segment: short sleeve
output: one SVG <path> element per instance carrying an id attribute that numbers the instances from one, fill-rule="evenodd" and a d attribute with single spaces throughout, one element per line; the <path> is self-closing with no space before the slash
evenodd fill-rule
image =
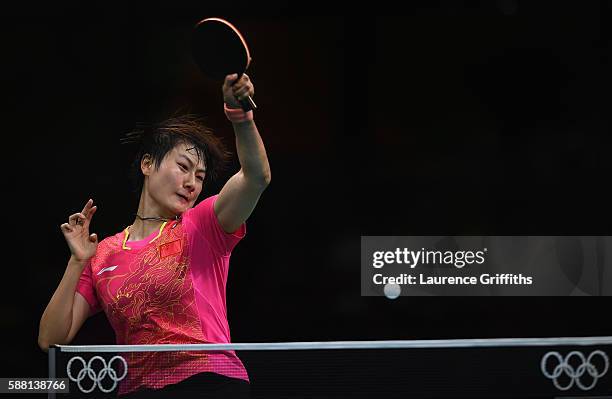
<path id="1" fill-rule="evenodd" d="M 91 266 L 91 258 L 86 264 L 81 275 L 77 284 L 76 292 L 80 293 L 88 303 L 90 307 L 90 316 L 101 311 L 101 307 L 95 290 Z"/>
<path id="2" fill-rule="evenodd" d="M 217 194 L 202 201 L 187 213 L 187 217 L 192 223 L 195 228 L 205 239 L 209 241 L 213 248 L 222 255 L 228 256 L 236 245 L 246 234 L 246 225 L 244 222 L 234 233 L 226 233 L 221 226 L 217 217 L 214 211 L 214 204 L 218 196 Z"/>

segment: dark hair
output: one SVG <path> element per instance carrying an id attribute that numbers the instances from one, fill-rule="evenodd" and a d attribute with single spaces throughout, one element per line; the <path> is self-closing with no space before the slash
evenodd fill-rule
<path id="1" fill-rule="evenodd" d="M 165 157 L 175 146 L 182 143 L 192 145 L 197 153 L 198 159 L 202 159 L 206 170 L 204 184 L 211 182 L 218 177 L 220 172 L 224 169 L 231 155 L 226 149 L 221 140 L 213 134 L 212 130 L 205 126 L 200 118 L 192 114 L 186 114 L 167 119 L 159 123 L 142 126 L 128 133 L 121 140 L 122 144 L 138 144 L 138 148 L 130 168 L 129 176 L 132 183 L 134 193 L 140 195 L 144 182 L 144 176 L 141 170 L 141 162 L 144 155 L 149 154 L 157 170 Z"/>

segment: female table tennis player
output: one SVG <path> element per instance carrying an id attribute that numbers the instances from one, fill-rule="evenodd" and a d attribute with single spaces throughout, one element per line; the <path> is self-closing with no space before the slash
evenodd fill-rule
<path id="1" fill-rule="evenodd" d="M 133 223 L 124 230 L 99 242 L 96 234 L 90 234 L 89 228 L 97 207 L 90 198 L 81 212 L 73 214 L 60 228 L 72 253 L 64 275 L 41 318 L 38 342 L 43 351 L 51 345 L 70 343 L 88 316 L 103 310 L 115 332 L 118 345 L 155 344 L 230 343 L 225 296 L 229 262 L 232 250 L 246 233 L 245 223 L 272 178 L 265 149 L 253 119 L 253 111 L 243 112 L 238 101 L 254 95 L 254 87 L 248 76 L 228 75 L 222 87 L 226 115 L 233 125 L 241 170 L 230 178 L 218 194 L 205 199 L 194 206 L 205 182 L 212 178 L 227 154 L 219 140 L 195 118 L 189 116 L 170 119 L 142 133 L 135 164 L 141 185 L 139 205 Z M 200 393 L 214 392 L 213 397 L 241 397 L 249 392 L 248 376 L 240 360 L 232 352 L 154 352 L 124 353 L 130 373 L 119 385 L 118 395 L 128 397 L 165 397 L 185 393 L 194 398 Z"/>

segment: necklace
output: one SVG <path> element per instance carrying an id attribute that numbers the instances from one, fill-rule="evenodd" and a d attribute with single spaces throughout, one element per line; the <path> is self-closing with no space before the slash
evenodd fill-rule
<path id="1" fill-rule="evenodd" d="M 166 222 L 170 220 L 174 220 L 178 221 L 180 220 L 182 215 L 178 215 L 172 218 L 152 217 L 141 217 L 140 215 L 136 214 L 133 215 L 137 217 L 137 218 L 143 221 L 150 220 L 160 221 L 164 221 Z"/>
<path id="2" fill-rule="evenodd" d="M 179 223 L 183 215 L 178 215 L 172 218 L 150 217 L 142 217 L 137 214 L 133 215 L 142 220 L 150 220 L 163 221 L 162 225 L 160 226 L 158 235 L 152 240 L 148 243 L 151 243 L 161 236 L 162 232 L 168 221 L 172 220 L 176 221 L 172 227 L 173 230 Z M 130 228 L 133 226 L 129 226 L 124 230 L 125 234 L 123 241 L 122 248 L 126 250 L 131 250 L 131 247 L 126 246 L 130 233 Z"/>

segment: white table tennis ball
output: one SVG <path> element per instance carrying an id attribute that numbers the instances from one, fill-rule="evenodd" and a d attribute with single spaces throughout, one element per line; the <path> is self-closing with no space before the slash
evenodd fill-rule
<path id="1" fill-rule="evenodd" d="M 400 285 L 393 283 L 387 283 L 384 287 L 384 293 L 387 298 L 391 299 L 395 299 L 400 296 L 401 292 L 401 288 Z"/>

